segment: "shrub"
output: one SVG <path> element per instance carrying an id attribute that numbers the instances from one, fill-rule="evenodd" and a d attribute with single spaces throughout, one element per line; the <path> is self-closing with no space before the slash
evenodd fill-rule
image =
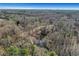
<path id="1" fill-rule="evenodd" d="M 57 55 L 55 51 L 51 51 L 47 54 L 49 54 L 49 56 L 57 56 Z"/>
<path id="2" fill-rule="evenodd" d="M 19 49 L 15 46 L 11 46 L 7 48 L 7 51 L 8 55 L 14 56 L 15 54 L 15 56 L 19 55 Z"/>
<path id="3" fill-rule="evenodd" d="M 30 55 L 30 52 L 28 48 L 22 48 L 24 49 L 20 49 L 20 55 L 22 56 L 26 56 Z"/>
<path id="4" fill-rule="evenodd" d="M 35 45 L 32 44 L 31 47 L 31 55 L 33 56 L 35 52 Z"/>

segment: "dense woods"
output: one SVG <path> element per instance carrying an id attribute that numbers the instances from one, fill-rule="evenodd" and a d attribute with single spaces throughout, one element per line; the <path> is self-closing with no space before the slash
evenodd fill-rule
<path id="1" fill-rule="evenodd" d="M 79 11 L 77 10 L 18 10 L 20 9 L 16 10 L 2 9 L 0 11 L 0 55 L 3 56 L 78 56 L 79 54 Z"/>

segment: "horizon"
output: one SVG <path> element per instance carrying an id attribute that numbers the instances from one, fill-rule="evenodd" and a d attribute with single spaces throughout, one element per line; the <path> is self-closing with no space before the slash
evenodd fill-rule
<path id="1" fill-rule="evenodd" d="M 79 10 L 79 3 L 0 3 L 0 9 L 43 9 L 56 10 Z"/>

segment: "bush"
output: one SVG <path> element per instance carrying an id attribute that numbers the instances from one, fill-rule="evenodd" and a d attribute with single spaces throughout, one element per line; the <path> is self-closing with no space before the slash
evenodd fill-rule
<path id="1" fill-rule="evenodd" d="M 20 49 L 20 55 L 22 56 L 26 56 L 30 55 L 30 52 L 28 48 L 23 48 L 25 49 Z"/>
<path id="2" fill-rule="evenodd" d="M 49 54 L 49 56 L 57 56 L 56 52 L 54 51 L 50 51 Z"/>
<path id="3" fill-rule="evenodd" d="M 15 46 L 11 46 L 7 48 L 7 51 L 8 55 L 15 56 L 19 55 L 19 49 Z"/>
<path id="4" fill-rule="evenodd" d="M 33 57 L 35 50 L 35 45 L 31 45 L 31 54 Z"/>

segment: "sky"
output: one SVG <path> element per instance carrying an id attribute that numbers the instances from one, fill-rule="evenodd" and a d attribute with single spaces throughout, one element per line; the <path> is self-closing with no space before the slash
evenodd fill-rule
<path id="1" fill-rule="evenodd" d="M 79 3 L 0 3 L 0 9 L 78 9 L 79 11 Z"/>

